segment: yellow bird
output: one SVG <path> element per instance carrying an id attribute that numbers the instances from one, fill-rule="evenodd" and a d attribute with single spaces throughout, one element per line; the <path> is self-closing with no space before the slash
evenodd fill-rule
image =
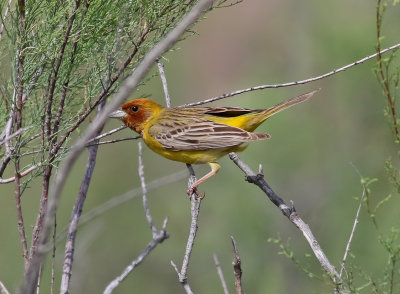
<path id="1" fill-rule="evenodd" d="M 254 110 L 234 107 L 182 107 L 166 108 L 149 99 L 141 98 L 129 101 L 123 104 L 120 110 L 113 112 L 110 117 L 121 119 L 125 125 L 140 134 L 147 146 L 155 152 L 169 159 L 190 164 L 203 164 L 208 163 L 212 170 L 193 184 L 192 188 L 188 190 L 188 194 L 196 193 L 198 196 L 197 188 L 199 184 L 217 173 L 221 166 L 215 161 L 228 153 L 243 151 L 247 146 L 246 142 L 269 139 L 271 135 L 263 133 L 252 133 L 261 123 L 274 114 L 291 106 L 308 99 L 320 89 L 295 97 L 267 109 L 258 109 Z"/>

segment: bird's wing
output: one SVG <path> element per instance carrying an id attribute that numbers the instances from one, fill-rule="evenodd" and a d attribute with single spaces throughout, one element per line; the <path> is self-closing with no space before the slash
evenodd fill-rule
<path id="1" fill-rule="evenodd" d="M 148 131 L 150 135 L 158 141 L 165 149 L 173 151 L 194 150 L 208 150 L 239 145 L 246 142 L 271 138 L 269 134 L 255 133 L 251 133 L 239 128 L 214 122 L 206 119 L 188 119 L 183 123 L 178 121 L 175 123 L 159 121 L 158 123 L 150 127 Z"/>

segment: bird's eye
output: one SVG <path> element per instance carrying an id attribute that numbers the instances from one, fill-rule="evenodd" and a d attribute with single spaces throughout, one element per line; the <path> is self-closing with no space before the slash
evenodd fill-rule
<path id="1" fill-rule="evenodd" d="M 131 109 L 133 112 L 137 112 L 138 110 L 138 106 L 135 105 L 131 107 Z"/>

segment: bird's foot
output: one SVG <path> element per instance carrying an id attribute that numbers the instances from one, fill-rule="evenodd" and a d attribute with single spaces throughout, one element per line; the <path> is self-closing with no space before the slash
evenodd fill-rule
<path id="1" fill-rule="evenodd" d="M 205 197 L 205 193 L 203 194 L 202 194 L 198 191 L 197 186 L 193 187 L 192 187 L 187 190 L 187 193 L 190 198 L 193 194 L 196 196 L 194 196 L 196 200 L 201 199 L 201 200 Z"/>

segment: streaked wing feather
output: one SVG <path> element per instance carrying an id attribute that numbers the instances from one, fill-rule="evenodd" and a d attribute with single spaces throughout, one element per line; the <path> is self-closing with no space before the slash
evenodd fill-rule
<path id="1" fill-rule="evenodd" d="M 179 123 L 175 126 L 171 126 L 171 124 L 165 125 L 161 122 L 153 126 L 149 130 L 149 134 L 153 136 L 162 146 L 168 150 L 174 151 L 193 150 L 208 150 L 234 146 L 251 141 L 267 139 L 270 137 L 268 134 L 252 133 L 246 131 L 239 128 L 217 123 L 206 119 L 193 119 L 183 125 Z"/>

